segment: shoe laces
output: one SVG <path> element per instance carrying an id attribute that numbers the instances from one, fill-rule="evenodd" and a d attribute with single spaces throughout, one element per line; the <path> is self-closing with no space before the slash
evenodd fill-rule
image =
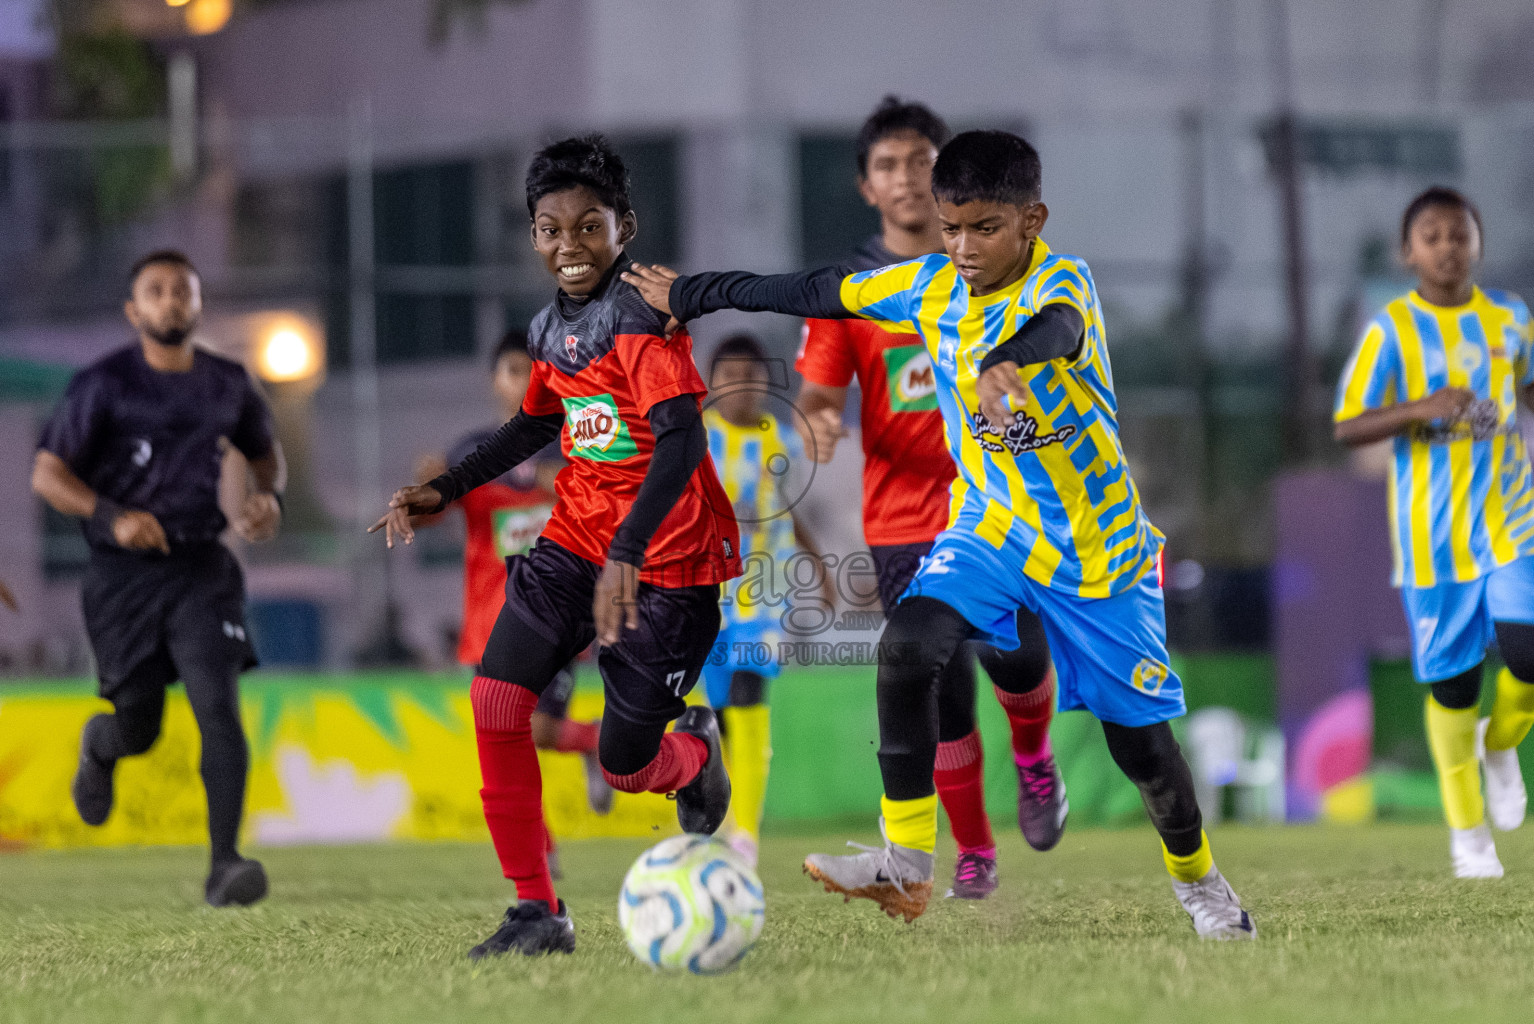
<path id="1" fill-rule="evenodd" d="M 1033 764 L 1022 764 L 1018 765 L 1020 783 L 1034 802 L 1044 804 L 1052 800 L 1056 787 L 1056 779 L 1055 764 L 1052 758 L 1045 758 Z"/>
<path id="2" fill-rule="evenodd" d="M 1240 920 L 1241 909 L 1233 894 L 1224 883 L 1223 878 L 1218 876 L 1214 879 L 1190 883 L 1186 904 L 1191 912 L 1206 918 L 1235 922 Z"/>
<path id="3" fill-rule="evenodd" d="M 959 854 L 956 865 L 955 876 L 956 880 L 962 882 L 971 882 L 980 878 L 990 860 L 974 852 L 965 852 Z"/>
<path id="4" fill-rule="evenodd" d="M 901 895 L 908 895 L 904 888 L 894 861 L 894 855 L 892 845 L 888 839 L 884 821 L 881 817 L 880 822 L 881 837 L 884 841 L 884 846 L 871 846 L 848 840 L 846 845 L 868 854 L 877 856 L 882 854 L 883 859 L 880 863 L 880 868 Z"/>

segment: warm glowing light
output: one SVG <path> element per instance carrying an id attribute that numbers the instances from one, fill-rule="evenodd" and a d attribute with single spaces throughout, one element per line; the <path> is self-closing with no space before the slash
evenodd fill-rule
<path id="1" fill-rule="evenodd" d="M 232 15 L 232 0 L 184 0 L 186 4 L 185 20 L 188 30 L 194 34 L 201 35 L 216 33 L 226 25 Z"/>
<path id="2" fill-rule="evenodd" d="M 269 324 L 258 334 L 255 363 L 258 374 L 265 380 L 282 383 L 305 380 L 315 376 L 322 368 L 322 356 L 320 347 L 308 325 L 288 318 L 280 318 Z"/>
<path id="3" fill-rule="evenodd" d="M 165 0 L 167 5 L 173 7 L 180 7 L 186 5 L 190 0 Z"/>

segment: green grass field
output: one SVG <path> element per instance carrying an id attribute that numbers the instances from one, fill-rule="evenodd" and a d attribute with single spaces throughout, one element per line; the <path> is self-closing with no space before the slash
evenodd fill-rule
<path id="1" fill-rule="evenodd" d="M 1281 1020 L 1416 1021 L 1472 1014 L 1476 1020 L 1528 1019 L 1534 959 L 1534 830 L 1502 837 L 1500 847 L 1510 877 L 1499 882 L 1458 883 L 1448 876 L 1446 837 L 1440 826 L 1399 825 L 1362 828 L 1222 829 L 1215 838 L 1218 860 L 1259 921 L 1256 944 L 1201 944 L 1171 895 L 1150 829 L 1072 832 L 1051 855 L 1032 854 L 1012 835 L 1002 839 L 1002 891 L 984 904 L 937 903 L 912 926 L 891 922 L 865 901 L 846 906 L 799 875 L 802 854 L 839 845 L 846 833 L 771 837 L 762 855 L 769 914 L 763 939 L 735 974 L 719 978 L 657 975 L 631 958 L 617 930 L 615 904 L 620 877 L 643 844 L 613 840 L 566 844 L 564 894 L 576 917 L 580 946 L 573 957 L 469 964 L 463 952 L 495 925 L 508 897 L 488 847 L 431 845 L 267 850 L 263 854 L 273 881 L 273 897 L 254 909 L 215 912 L 200 905 L 201 853 L 177 849 L 0 854 L 0 1022 L 443 1022 L 1018 1021 L 1166 1020 L 1175 1022 Z"/>

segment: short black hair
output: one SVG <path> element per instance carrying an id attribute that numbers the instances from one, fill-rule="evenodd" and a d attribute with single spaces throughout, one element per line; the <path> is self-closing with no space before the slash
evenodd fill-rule
<path id="1" fill-rule="evenodd" d="M 935 197 L 940 201 L 961 205 L 976 201 L 997 202 L 1020 206 L 1039 201 L 1042 195 L 1042 173 L 1040 157 L 1034 147 L 1021 137 L 1004 131 L 969 131 L 956 136 L 941 149 L 933 170 L 932 186 Z"/>
<path id="2" fill-rule="evenodd" d="M 149 266 L 161 264 L 175 265 L 183 268 L 193 275 L 201 276 L 188 256 L 179 250 L 166 248 L 153 251 L 135 261 L 129 270 L 128 281 L 130 292 L 142 272 Z"/>
<path id="3" fill-rule="evenodd" d="M 1408 243 L 1411 227 L 1416 219 L 1429 208 L 1440 207 L 1456 208 L 1467 212 L 1475 224 L 1484 248 L 1484 233 L 1480 214 L 1475 204 L 1459 191 L 1445 186 L 1432 186 L 1414 197 L 1408 205 L 1402 219 L 1400 240 L 1403 250 Z"/>
<path id="4" fill-rule="evenodd" d="M 712 378 L 719 364 L 728 359 L 749 360 L 767 367 L 768 358 L 762 343 L 751 333 L 736 333 L 723 338 L 715 347 L 711 355 L 709 365 L 709 377 Z"/>
<path id="5" fill-rule="evenodd" d="M 505 332 L 492 353 L 491 364 L 492 372 L 499 364 L 501 359 L 508 354 L 519 353 L 530 357 L 526 332 L 516 329 L 510 329 Z"/>
<path id="6" fill-rule="evenodd" d="M 591 190 L 603 204 L 615 211 L 620 219 L 632 212 L 629 175 L 622 159 L 602 134 L 593 134 L 555 142 L 538 151 L 528 169 L 525 185 L 529 216 L 534 216 L 537 202 L 546 195 L 576 187 L 585 187 Z"/>
<path id="7" fill-rule="evenodd" d="M 886 137 L 907 131 L 914 132 L 929 140 L 939 150 L 952 136 L 947 124 L 924 104 L 904 101 L 892 94 L 884 97 L 860 128 L 856 141 L 858 173 L 866 177 L 868 156 L 873 146 Z"/>

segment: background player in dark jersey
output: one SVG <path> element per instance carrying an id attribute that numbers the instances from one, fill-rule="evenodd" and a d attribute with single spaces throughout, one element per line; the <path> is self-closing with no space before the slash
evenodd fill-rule
<path id="1" fill-rule="evenodd" d="M 807 320 L 796 368 L 805 378 L 798 402 L 810 427 L 804 443 L 818 462 L 829 462 L 840 438 L 849 385 L 856 379 L 861 387 L 864 536 L 877 565 L 880 600 L 888 614 L 949 519 L 949 490 L 957 471 L 945 443 L 931 360 L 919 340 L 866 320 Z M 858 136 L 858 185 L 863 198 L 881 214 L 881 233 L 865 241 L 845 264 L 849 270 L 871 270 L 944 250 L 938 208 L 931 188 L 933 164 L 950 131 L 929 108 L 887 96 L 865 122 Z M 1024 837 L 1035 849 L 1051 850 L 1060 840 L 1068 808 L 1064 787 L 1048 741 L 1055 691 L 1048 646 L 1038 617 L 1022 609 L 1017 624 L 1023 647 L 1002 660 L 990 646 L 975 645 L 1010 722 L 1014 763 L 1019 777 L 1018 817 Z M 934 780 L 959 850 L 950 897 L 985 898 L 997 885 L 995 844 L 985 807 L 982 746 L 976 723 L 976 678 L 973 658 L 965 654 L 949 661 L 939 682 L 940 743 Z"/>
<path id="2" fill-rule="evenodd" d="M 115 762 L 149 750 L 160 731 L 166 686 L 182 680 L 202 736 L 201 773 L 207 796 L 212 863 L 204 894 L 213 906 L 251 903 L 265 896 L 268 883 L 260 863 L 239 857 L 236 846 L 248 769 L 247 744 L 239 716 L 238 674 L 256 663 L 243 623 L 244 581 L 238 563 L 218 539 L 228 524 L 217 500 L 222 453 L 230 444 L 246 457 L 256 484 L 232 526 L 247 541 L 268 540 L 278 530 L 283 469 L 267 406 L 243 366 L 192 346 L 190 338 L 201 313 L 200 279 L 186 255 L 162 250 L 142 258 L 133 268 L 125 312 L 139 339 L 76 373 L 43 432 L 32 480 L 34 490 L 61 513 L 81 518 L 91 553 L 82 590 L 85 623 L 97 664 L 101 695 L 113 704 L 114 713 L 97 715 L 86 724 L 72 797 L 84 822 L 100 826 L 112 811 Z"/>
<path id="3" fill-rule="evenodd" d="M 535 456 L 455 501 L 465 518 L 463 616 L 457 651 L 459 663 L 477 668 L 504 601 L 508 557 L 529 552 L 553 511 L 555 478 L 565 463 L 554 440 Z M 601 772 L 597 754 L 600 721 L 576 722 L 567 717 L 576 682 L 572 666 L 565 666 L 541 696 L 531 718 L 532 738 L 537 749 L 580 754 L 585 764 L 588 801 L 597 813 L 606 814 L 612 807 L 613 792 Z M 493 354 L 491 386 L 505 422 L 513 418 L 521 407 L 531 379 L 532 361 L 524 331 L 506 331 Z M 460 462 L 493 434 L 493 430 L 478 430 L 457 441 L 446 459 L 438 455 L 422 460 L 417 479 L 430 480 Z M 551 834 L 549 848 L 551 876 L 559 878 L 557 852 Z M 421 517 L 413 524 L 418 527 L 441 516 Z"/>
<path id="4" fill-rule="evenodd" d="M 370 529 L 411 540 L 410 515 L 435 512 L 536 454 L 557 437 L 570 464 L 557 477 L 552 517 L 531 552 L 509 560 L 506 597 L 472 687 L 486 817 L 505 876 L 515 881 L 519 900 L 492 936 L 469 951 L 472 958 L 514 950 L 530 955 L 574 950 L 574 930 L 566 906 L 556 897 L 547 867 L 539 769 L 528 722 L 539 696 L 574 655 L 597 639 L 606 701 L 598 752 L 607 781 L 618 791 L 676 793 L 680 825 L 688 832 L 713 834 L 728 811 L 730 791 L 713 711 L 685 704 L 719 631 L 720 584 L 740 573 L 737 530 L 730 504 L 715 472 L 700 411 L 706 388 L 697 371 L 686 331 L 666 336 L 666 319 L 617 276 L 632 264 L 623 249 L 637 231 L 623 162 L 600 135 L 556 143 L 537 153 L 527 173 L 527 195 L 534 246 L 560 286 L 553 302 L 535 317 L 528 334 L 533 373 L 519 413 L 459 464 L 429 483 L 396 491 L 387 514 Z"/>

